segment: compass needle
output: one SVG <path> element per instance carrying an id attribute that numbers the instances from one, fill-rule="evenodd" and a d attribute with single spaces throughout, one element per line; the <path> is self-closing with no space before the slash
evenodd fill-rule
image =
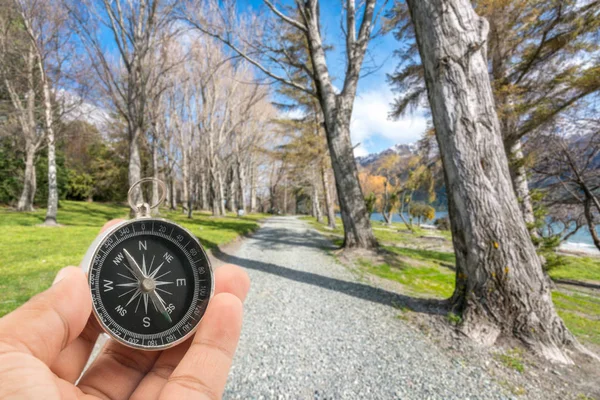
<path id="1" fill-rule="evenodd" d="M 163 350 L 178 344 L 193 335 L 203 316 L 213 292 L 214 276 L 205 252 L 197 238 L 184 228 L 168 220 L 152 217 L 146 213 L 148 205 L 139 205 L 142 215 L 135 219 L 123 222 L 104 232 L 102 237 L 90 247 L 82 265 L 86 268 L 92 299 L 93 313 L 104 331 L 119 343 L 140 350 Z"/>
<path id="2" fill-rule="evenodd" d="M 138 282 L 130 282 L 126 283 L 118 284 L 115 286 L 120 287 L 136 287 L 136 289 L 139 285 Z"/>
<path id="3" fill-rule="evenodd" d="M 135 260 L 128 251 L 124 248 L 123 247 L 123 252 L 129 263 L 131 268 L 130 270 L 135 277 L 140 281 L 142 281 L 145 277 L 145 276 L 142 270 Z"/>

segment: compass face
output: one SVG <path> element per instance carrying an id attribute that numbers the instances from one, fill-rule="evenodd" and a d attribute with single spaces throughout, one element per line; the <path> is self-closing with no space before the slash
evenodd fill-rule
<path id="1" fill-rule="evenodd" d="M 213 290 L 213 275 L 207 256 L 196 238 L 183 228 L 171 222 L 160 219 L 143 218 L 119 225 L 104 236 L 95 248 L 88 274 L 92 296 L 94 313 L 106 332 L 119 341 L 131 347 L 152 350 L 158 350 L 170 347 L 184 340 L 194 332 L 204 313 Z"/>

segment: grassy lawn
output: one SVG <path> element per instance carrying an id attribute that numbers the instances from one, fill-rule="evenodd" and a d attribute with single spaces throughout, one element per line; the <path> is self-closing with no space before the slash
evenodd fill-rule
<path id="1" fill-rule="evenodd" d="M 5 208 L 0 208 L 0 316 L 4 315 L 49 286 L 58 270 L 67 265 L 79 265 L 83 256 L 105 222 L 115 218 L 128 218 L 128 208 L 121 205 L 66 201 L 61 201 L 58 217 L 61 227 L 51 228 L 39 226 L 44 220 L 45 210 L 41 209 L 28 213 L 18 213 Z M 205 247 L 210 249 L 233 240 L 239 236 L 251 232 L 259 226 L 257 221 L 265 217 L 259 213 L 238 218 L 233 215 L 221 218 L 213 218 L 207 213 L 196 213 L 191 221 L 179 212 L 174 212 L 163 210 L 160 216 L 176 221 L 196 235 Z"/>
<path id="2" fill-rule="evenodd" d="M 431 250 L 421 236 L 443 236 L 451 249 L 451 238 L 449 232 L 427 231 L 417 229 L 414 234 L 407 231 L 403 224 L 394 224 L 390 227 L 374 221 L 373 226 L 375 235 L 387 252 L 382 262 L 374 262 L 373 260 L 359 259 L 358 264 L 361 269 L 368 273 L 400 283 L 407 294 L 419 297 L 447 298 L 453 293 L 455 281 L 454 270 L 455 258 L 453 252 Z M 553 291 L 553 300 L 559 314 L 573 333 L 583 342 L 600 346 L 600 298 L 591 291 L 569 286 L 568 289 L 561 287 Z M 586 257 L 563 256 L 560 264 L 549 272 L 551 278 L 600 283 L 600 258 Z M 339 220 L 336 231 L 331 231 L 311 217 L 303 217 L 316 229 L 329 236 L 341 245 L 339 236 L 344 234 Z"/>

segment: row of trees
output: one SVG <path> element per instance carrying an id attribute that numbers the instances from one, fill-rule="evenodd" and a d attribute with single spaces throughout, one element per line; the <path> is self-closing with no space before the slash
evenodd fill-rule
<path id="1" fill-rule="evenodd" d="M 37 160 L 43 153 L 48 163 L 46 224 L 57 224 L 58 192 L 57 169 L 66 168 L 68 173 L 63 173 L 62 192 L 76 198 L 123 200 L 128 186 L 148 174 L 168 182 L 170 206 L 175 208 L 178 198 L 190 216 L 194 208 L 211 209 L 215 215 L 223 215 L 226 209 L 257 209 L 261 174 L 271 160 L 266 149 L 274 146 L 272 123 L 276 112 L 269 99 L 269 89 L 255 78 L 246 61 L 230 59 L 217 41 L 178 26 L 174 11 L 179 2 L 143 1 L 136 3 L 104 0 L 80 2 L 23 0 L 3 0 L 0 12 L 0 38 L 3 114 L 3 144 L 17 150 L 16 157 L 25 156 L 24 171 L 17 210 L 32 211 L 39 178 L 36 173 Z M 59 137 L 59 155 L 68 155 L 65 163 L 56 161 L 56 137 Z M 154 184 L 151 195 L 152 203 L 158 200 L 158 186 Z M 109 196 L 108 191 L 120 186 L 121 190 Z M 107 42 L 107 34 L 115 41 Z M 137 192 L 134 201 L 141 201 Z"/>

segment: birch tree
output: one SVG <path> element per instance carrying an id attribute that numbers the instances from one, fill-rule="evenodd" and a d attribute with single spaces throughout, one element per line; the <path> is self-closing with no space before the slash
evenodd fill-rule
<path id="1" fill-rule="evenodd" d="M 3 5 L 0 17 L 0 50 L 2 54 L 0 61 L 0 70 L 2 82 L 8 93 L 12 108 L 12 116 L 17 120 L 23 138 L 25 154 L 25 169 L 23 177 L 23 187 L 17 205 L 17 211 L 32 211 L 34 198 L 36 190 L 36 172 L 35 163 L 36 157 L 45 139 L 44 130 L 39 130 L 36 115 L 38 90 L 35 77 L 36 59 L 35 51 L 20 20 L 20 15 L 14 3 L 10 2 Z"/>
<path id="2" fill-rule="evenodd" d="M 14 0 L 15 4 L 24 26 L 35 62 L 35 71 L 41 87 L 41 96 L 44 134 L 46 141 L 48 164 L 48 198 L 47 211 L 44 224 L 51 226 L 57 225 L 58 194 L 56 156 L 56 146 L 55 93 L 54 89 L 62 78 L 63 68 L 68 68 L 68 64 L 77 64 L 73 56 L 74 50 L 70 43 L 72 35 L 67 28 L 67 21 L 68 15 L 66 10 L 57 0 Z"/>
<path id="3" fill-rule="evenodd" d="M 486 20 L 477 16 L 468 0 L 407 0 L 414 26 L 438 143 L 444 166 L 451 224 L 457 264 L 456 287 L 452 300 L 454 306 L 462 315 L 460 331 L 480 343 L 491 345 L 502 335 L 518 338 L 538 353 L 551 360 L 566 363 L 572 362 L 565 350 L 566 346 L 579 346 L 556 312 L 552 300 L 549 285 L 543 274 L 540 262 L 520 212 L 517 199 L 514 193 L 488 73 L 486 49 L 489 26 Z"/>
<path id="4" fill-rule="evenodd" d="M 350 137 L 350 124 L 360 73 L 376 19 L 376 0 L 367 0 L 357 6 L 354 0 L 345 0 L 343 10 L 344 15 L 342 31 L 345 38 L 345 74 L 341 80 L 342 86 L 339 91 L 334 87 L 325 53 L 328 44 L 324 42 L 320 19 L 320 2 L 316 0 L 294 3 L 296 18 L 287 14 L 268 0 L 264 0 L 266 6 L 271 12 L 271 17 L 257 18 L 249 26 L 235 17 L 235 6 L 231 3 L 217 4 L 213 2 L 208 9 L 191 0 L 178 15 L 191 26 L 212 37 L 216 38 L 276 82 L 290 86 L 317 98 L 323 113 L 328 146 L 333 168 L 344 230 L 344 248 L 374 248 L 377 244 L 371 226 L 360 185 Z M 299 60 L 288 53 L 286 43 L 280 43 L 286 31 L 299 32 L 307 40 L 309 57 L 305 60 Z M 301 68 L 309 75 L 314 83 L 314 89 L 293 79 L 293 68 Z M 224 16 L 221 20 L 207 18 L 207 14 Z M 239 34 L 246 31 L 247 36 Z"/>

